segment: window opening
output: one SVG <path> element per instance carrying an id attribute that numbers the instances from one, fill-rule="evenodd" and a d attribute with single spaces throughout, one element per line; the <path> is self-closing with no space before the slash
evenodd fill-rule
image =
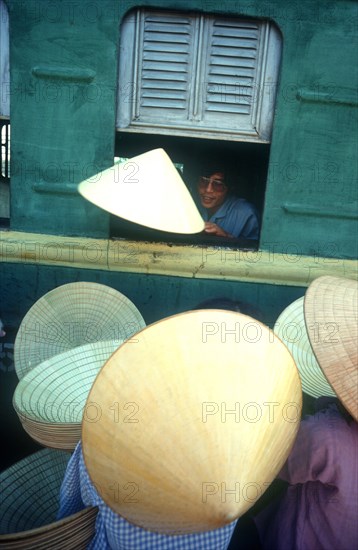
<path id="1" fill-rule="evenodd" d="M 148 9 L 142 8 L 130 11 L 122 21 L 120 37 L 116 131 L 116 155 L 129 158 L 158 147 L 164 148 L 174 162 L 184 165 L 181 174 L 195 201 L 200 206 L 197 185 L 199 176 L 208 175 L 212 166 L 224 170 L 232 184 L 233 194 L 250 202 L 258 210 L 260 222 L 262 217 L 282 44 L 280 32 L 272 22 L 256 18 L 232 17 L 222 15 Z M 167 234 L 131 224 L 111 216 L 111 235 L 115 238 L 133 238 L 139 240 L 172 241 L 183 243 L 199 242 L 205 244 L 253 249 L 258 248 L 258 241 L 224 238 L 205 234 L 186 236 Z"/>

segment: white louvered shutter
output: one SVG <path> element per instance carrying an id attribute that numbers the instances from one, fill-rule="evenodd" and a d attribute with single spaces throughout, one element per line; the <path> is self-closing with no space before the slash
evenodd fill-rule
<path id="1" fill-rule="evenodd" d="M 122 26 L 119 73 L 118 115 L 118 126 L 123 129 L 133 124 L 137 125 L 165 127 L 175 125 L 185 125 L 189 118 L 189 114 L 191 98 L 191 74 L 193 67 L 194 33 L 195 21 L 191 17 L 180 14 L 155 12 L 139 10 L 127 17 Z"/>
<path id="2" fill-rule="evenodd" d="M 280 41 L 278 33 L 268 22 L 179 13 L 138 10 L 127 18 L 122 25 L 119 71 L 119 85 L 117 125 L 121 130 L 229 139 L 269 142 L 271 130 L 280 53 Z"/>

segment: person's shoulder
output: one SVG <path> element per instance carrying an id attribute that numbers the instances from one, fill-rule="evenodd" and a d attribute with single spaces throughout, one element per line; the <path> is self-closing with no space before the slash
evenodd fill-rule
<path id="1" fill-rule="evenodd" d="M 234 195 L 230 195 L 225 202 L 226 202 L 227 208 L 230 209 L 241 210 L 249 212 L 254 214 L 257 215 L 257 212 L 255 206 L 244 198 L 241 198 Z"/>
<path id="2" fill-rule="evenodd" d="M 323 407 L 314 414 L 307 416 L 303 419 L 302 424 L 308 426 L 311 430 L 315 431 L 322 437 L 326 437 L 326 433 L 337 438 L 337 434 L 344 439 L 345 436 L 358 438 L 358 424 L 354 420 L 344 416 L 341 412 L 336 404 L 332 402 Z"/>

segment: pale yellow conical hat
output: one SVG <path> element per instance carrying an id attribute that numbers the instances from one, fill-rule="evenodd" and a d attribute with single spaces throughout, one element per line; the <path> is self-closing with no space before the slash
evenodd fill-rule
<path id="1" fill-rule="evenodd" d="M 292 354 L 298 368 L 300 374 L 302 385 L 302 390 L 309 395 L 314 397 L 327 396 L 336 396 L 320 367 L 317 361 L 308 337 L 304 317 L 303 303 L 305 297 L 301 297 L 290 304 L 279 316 L 274 325 L 274 332 L 285 344 Z"/>
<path id="2" fill-rule="evenodd" d="M 156 149 L 135 157 L 123 163 L 119 163 L 80 183 L 78 190 L 89 201 L 109 212 L 132 222 L 151 228 L 169 232 L 188 234 L 201 232 L 204 228 L 204 223 L 188 190 L 175 167 L 166 153 L 163 149 Z"/>
<path id="3" fill-rule="evenodd" d="M 306 292 L 304 302 L 304 311 L 307 330 L 312 347 L 321 368 L 342 403 L 354 418 L 358 421 L 358 287 L 357 281 L 340 277 L 322 276 L 313 281 Z"/>
<path id="4" fill-rule="evenodd" d="M 266 489 L 282 467 L 290 451 L 298 429 L 301 412 L 301 386 L 294 360 L 287 349 L 271 330 L 259 322 L 240 313 L 221 310 L 196 310 L 170 317 L 147 327 L 136 335 L 137 344 L 124 343 L 111 357 L 98 374 L 90 392 L 86 405 L 87 416 L 82 425 L 82 437 L 85 462 L 92 481 L 107 505 L 130 522 L 152 531 L 169 534 L 182 534 L 213 530 L 231 522 L 247 511 Z"/>

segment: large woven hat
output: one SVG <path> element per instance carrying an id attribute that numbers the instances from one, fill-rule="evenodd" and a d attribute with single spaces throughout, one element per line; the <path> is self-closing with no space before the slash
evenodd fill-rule
<path id="1" fill-rule="evenodd" d="M 89 507 L 60 521 L 56 521 L 56 515 L 58 511 L 60 487 L 70 455 L 66 452 L 49 449 L 44 449 L 23 459 L 0 474 L 1 497 L 0 516 L 0 548 L 10 550 L 20 549 L 59 550 L 67 548 L 85 549 L 93 536 L 97 508 Z"/>
<path id="2" fill-rule="evenodd" d="M 13 398 L 13 406 L 26 432 L 36 441 L 45 446 L 58 449 L 73 450 L 81 436 L 81 426 L 86 400 L 96 375 L 110 356 L 119 346 L 121 342 L 113 341 L 103 341 L 80 346 L 66 352 L 54 356 L 30 370 L 20 381 L 15 390 Z"/>
<path id="3" fill-rule="evenodd" d="M 323 276 L 313 281 L 306 292 L 304 302 L 304 311 L 307 330 L 312 347 L 321 368 L 342 403 L 342 404 L 358 422 L 358 283 L 354 280 L 329 276 Z"/>
<path id="4" fill-rule="evenodd" d="M 60 286 L 50 291 L 40 298 L 29 310 L 22 321 L 17 334 L 14 346 L 14 362 L 17 375 L 20 380 L 30 369 L 51 357 L 79 346 L 93 342 L 109 340 L 116 340 L 120 343 L 145 326 L 144 319 L 134 304 L 120 292 L 105 285 L 89 282 L 75 282 Z"/>
<path id="5" fill-rule="evenodd" d="M 119 163 L 84 181 L 79 186 L 79 192 L 88 200 L 107 211 L 117 216 L 147 227 L 164 231 L 184 234 L 199 233 L 204 229 L 204 222 L 187 188 L 169 157 L 163 149 L 156 149 L 135 157 L 123 163 Z"/>
<path id="6" fill-rule="evenodd" d="M 305 323 L 303 306 L 304 296 L 296 300 L 283 310 L 276 322 L 274 326 L 274 332 L 285 344 L 291 352 L 299 371 L 302 384 L 302 390 L 309 395 L 314 397 L 325 396 L 335 396 L 335 394 L 323 373 L 316 359 L 311 345 L 308 336 Z"/>
<path id="7" fill-rule="evenodd" d="M 84 456 L 89 475 L 106 504 L 129 521 L 149 530 L 169 534 L 185 534 L 215 529 L 231 522 L 244 513 L 262 494 L 284 464 L 296 436 L 301 412 L 301 385 L 294 361 L 286 347 L 266 326 L 243 314 L 221 310 L 197 310 L 173 316 L 149 326 L 136 335 L 138 341 L 134 346 L 125 342 L 111 357 L 99 373 L 93 385 L 86 404 L 88 411 L 93 404 L 93 417 L 82 423 L 82 437 Z M 114 479 L 118 491 L 112 491 Z"/>

